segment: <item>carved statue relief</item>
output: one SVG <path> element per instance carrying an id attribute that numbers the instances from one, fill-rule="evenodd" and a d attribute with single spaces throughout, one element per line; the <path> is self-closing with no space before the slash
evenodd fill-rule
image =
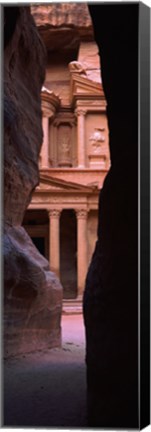
<path id="1" fill-rule="evenodd" d="M 58 162 L 59 166 L 70 166 L 72 165 L 71 160 L 71 126 L 61 125 L 59 129 L 58 151 Z"/>
<path id="2" fill-rule="evenodd" d="M 71 146 L 69 134 L 66 132 L 63 136 L 62 138 L 61 147 L 60 149 L 62 154 L 63 154 L 64 157 L 69 157 L 70 155 L 70 146 Z"/>
<path id="3" fill-rule="evenodd" d="M 94 128 L 94 129 L 93 133 L 89 136 L 89 148 L 88 153 L 89 163 L 91 167 L 98 166 L 99 166 L 100 169 L 106 167 L 107 159 L 106 148 L 105 144 L 104 146 L 106 140 L 105 133 L 105 128 L 103 127 L 101 128 Z"/>
<path id="4" fill-rule="evenodd" d="M 78 74 L 86 76 L 86 71 L 82 64 L 83 63 L 81 63 L 77 61 L 73 61 L 71 62 L 70 62 L 68 66 L 71 73 L 80 73 Z"/>
<path id="5" fill-rule="evenodd" d="M 75 166 L 75 160 L 76 154 L 75 143 L 76 117 L 73 113 L 68 110 L 67 112 L 62 110 L 62 111 L 58 112 L 53 121 L 50 128 L 51 136 L 51 150 L 52 166 L 57 167 L 71 167 Z"/>
<path id="6" fill-rule="evenodd" d="M 105 141 L 105 137 L 103 133 L 102 132 L 106 129 L 104 128 L 94 128 L 94 132 L 90 135 L 89 139 L 90 145 L 90 151 L 91 153 L 100 154 L 101 152 L 102 143 L 106 142 Z"/>

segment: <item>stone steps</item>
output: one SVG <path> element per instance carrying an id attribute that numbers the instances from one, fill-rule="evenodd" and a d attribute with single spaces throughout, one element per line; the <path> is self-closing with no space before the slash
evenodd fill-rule
<path id="1" fill-rule="evenodd" d="M 62 314 L 82 314 L 82 301 L 81 299 L 78 299 L 74 300 L 64 300 L 63 303 L 62 310 Z"/>

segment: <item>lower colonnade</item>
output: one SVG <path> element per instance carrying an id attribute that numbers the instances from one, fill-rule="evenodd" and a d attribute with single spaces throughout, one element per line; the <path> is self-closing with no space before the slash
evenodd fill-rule
<path id="1" fill-rule="evenodd" d="M 26 213 L 23 225 L 34 243 L 39 250 L 49 261 L 51 271 L 55 273 L 59 278 L 63 286 L 64 292 L 64 298 L 69 299 L 75 299 L 81 301 L 85 285 L 85 281 L 89 263 L 92 255 L 96 238 L 95 232 L 97 232 L 96 228 L 97 224 L 91 219 L 93 211 L 93 216 L 97 222 L 97 210 L 88 207 L 86 203 L 84 205 L 68 206 L 38 206 L 30 205 Z M 96 226 L 92 233 L 92 223 Z M 36 242 L 40 242 L 40 247 Z M 42 240 L 42 249 L 40 249 Z"/>
<path id="2" fill-rule="evenodd" d="M 74 211 L 76 216 L 77 222 L 77 297 L 81 297 L 83 293 L 88 264 L 88 256 L 87 233 L 87 216 L 88 212 L 87 209 L 75 208 Z M 60 276 L 60 219 L 63 209 L 56 209 L 47 209 L 49 217 L 49 258 L 51 271 L 55 272 L 59 278 Z"/>

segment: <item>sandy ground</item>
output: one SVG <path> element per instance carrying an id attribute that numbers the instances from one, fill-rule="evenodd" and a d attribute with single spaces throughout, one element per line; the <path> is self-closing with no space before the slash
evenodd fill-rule
<path id="1" fill-rule="evenodd" d="M 14 359 L 10 359 L 5 362 L 4 372 L 3 409 L 4 414 L 3 425 L 10 427 L 50 427 L 83 428 L 87 428 L 86 403 L 86 378 L 85 355 L 85 339 L 83 321 L 82 315 L 63 315 L 62 320 L 62 348 L 56 348 L 51 350 L 39 351 L 31 354 L 20 356 Z"/>

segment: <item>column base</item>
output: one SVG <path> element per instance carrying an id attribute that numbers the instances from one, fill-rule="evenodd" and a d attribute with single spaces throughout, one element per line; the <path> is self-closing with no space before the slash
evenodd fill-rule
<path id="1" fill-rule="evenodd" d="M 83 292 L 82 294 L 78 294 L 75 300 L 79 302 L 82 302 L 83 300 Z"/>
<path id="2" fill-rule="evenodd" d="M 44 169 L 48 170 L 50 167 L 51 166 L 43 165 L 42 165 L 40 169 L 44 170 Z"/>
<path id="3" fill-rule="evenodd" d="M 106 167 L 107 162 L 106 157 L 107 156 L 102 155 L 98 154 L 100 155 L 95 154 L 97 155 L 93 154 L 95 155 L 89 155 L 89 162 L 90 168 L 94 168 L 105 169 Z"/>
<path id="4" fill-rule="evenodd" d="M 79 169 L 85 169 L 86 168 L 84 164 L 81 164 L 76 167 Z"/>

